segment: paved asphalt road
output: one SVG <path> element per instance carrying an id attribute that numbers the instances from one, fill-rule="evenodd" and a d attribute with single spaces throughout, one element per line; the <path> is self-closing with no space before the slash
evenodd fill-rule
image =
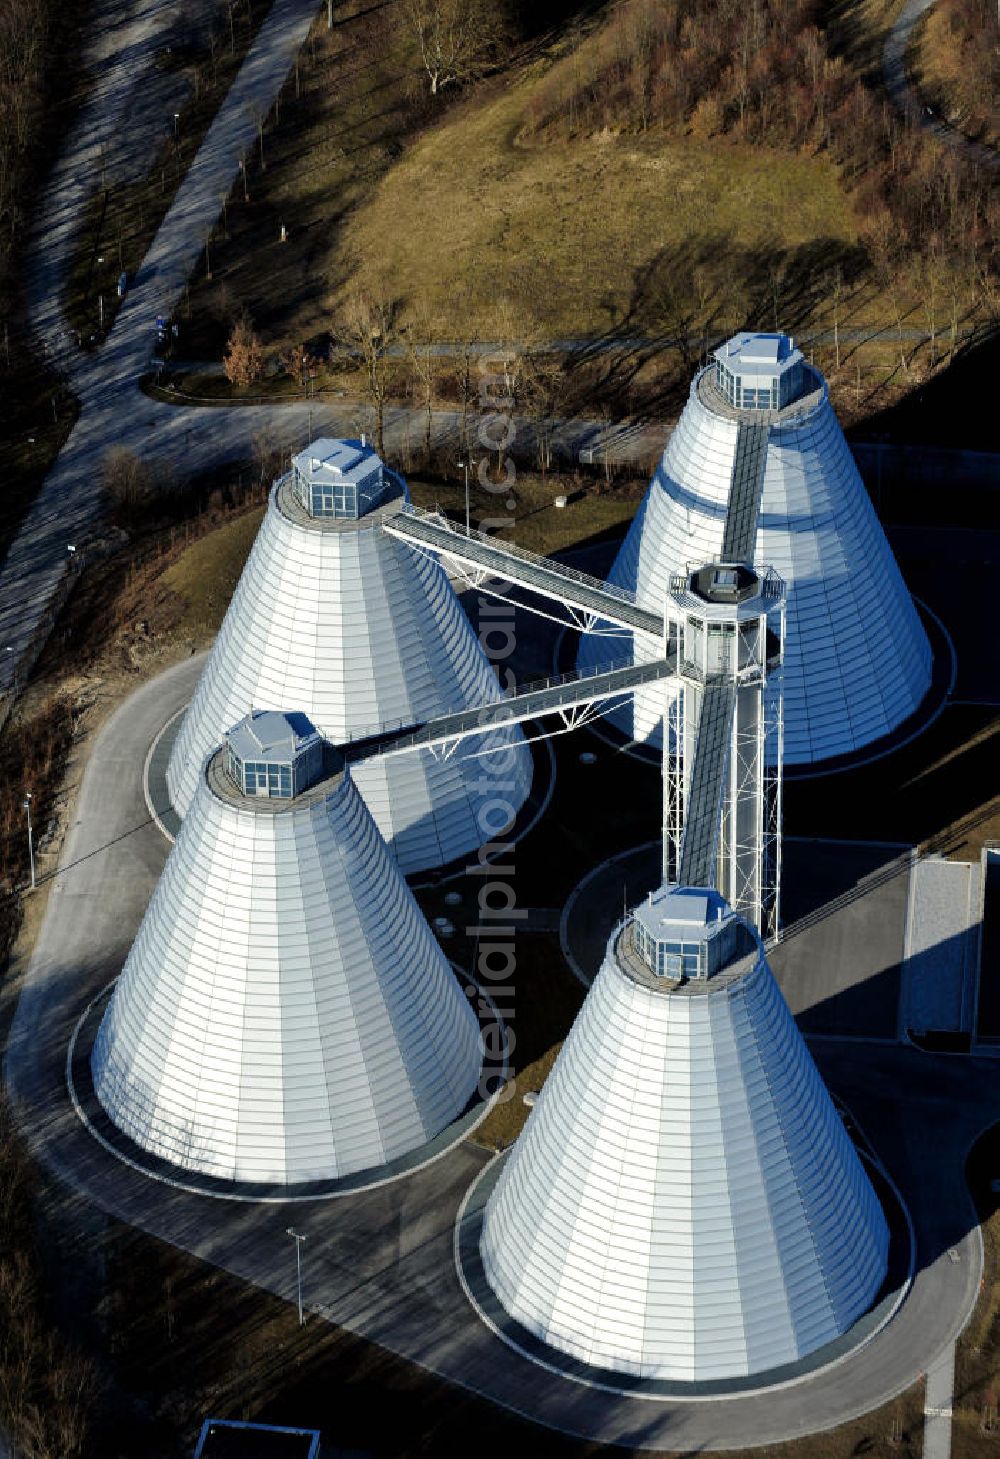
<path id="1" fill-rule="evenodd" d="M 598 355 L 615 354 L 652 354 L 678 345 L 679 336 L 646 336 L 609 333 L 601 336 L 563 337 L 531 346 L 536 353 Z M 872 343 L 876 341 L 921 343 L 931 338 L 926 328 L 890 325 L 882 328 L 843 326 L 836 332 L 831 329 L 819 329 L 795 335 L 795 343 L 807 352 L 810 346 L 832 345 L 838 340 L 841 345 Z M 464 343 L 442 341 L 417 347 L 416 355 L 443 358 L 462 357 L 467 348 L 475 359 L 498 355 L 504 347 L 500 342 L 480 341 L 468 346 Z M 166 374 L 185 372 L 206 376 L 222 376 L 225 370 L 221 361 L 187 359 L 177 356 L 165 363 Z M 696 362 L 703 348 L 713 348 L 715 342 L 703 335 L 688 337 L 687 342 Z M 389 357 L 404 359 L 409 355 L 409 345 L 397 344 L 387 350 Z M 959 339 L 965 339 L 976 332 L 967 326 L 959 331 Z M 360 351 L 354 357 L 360 359 Z"/>
<path id="2" fill-rule="evenodd" d="M 122 173 L 122 148 L 128 145 L 130 126 L 122 120 L 131 113 L 138 96 L 149 87 L 157 51 L 163 46 L 173 23 L 175 8 L 161 0 L 95 0 L 77 70 L 91 77 L 89 93 L 55 160 L 34 212 L 26 274 L 27 307 L 34 329 L 53 366 L 72 378 L 87 359 L 72 347 L 63 311 L 63 294 L 84 208 L 105 175 L 111 180 Z M 193 0 L 196 7 L 208 8 L 208 0 Z"/>
<path id="3" fill-rule="evenodd" d="M 892 1327 L 861 1354 L 800 1388 L 703 1406 L 615 1400 L 542 1372 L 499 1345 L 466 1305 L 451 1264 L 452 1227 L 460 1199 L 486 1157 L 467 1146 L 390 1188 L 296 1210 L 296 1224 L 309 1235 L 305 1273 L 308 1299 L 339 1323 L 477 1392 L 570 1432 L 659 1448 L 731 1447 L 794 1436 L 865 1411 L 905 1386 L 946 1348 L 970 1307 L 978 1284 L 978 1240 L 961 1170 L 964 1153 L 976 1130 L 1000 1116 L 996 1066 L 830 1041 L 819 1046 L 823 1070 L 860 1119 L 907 1194 L 918 1228 L 921 1260 L 913 1292 Z M 191 692 L 198 665 L 192 660 L 142 688 L 108 724 L 95 746 L 10 1036 L 5 1073 L 19 1117 L 38 1154 L 63 1178 L 69 1192 L 290 1299 L 295 1271 L 286 1210 L 213 1201 L 156 1186 L 108 1155 L 78 1124 L 66 1094 L 63 1071 L 68 1034 L 85 1002 L 119 970 L 168 848 L 149 819 L 139 780 L 144 756 L 156 728 Z M 279 0 L 175 201 L 106 346 L 68 367 L 83 404 L 82 417 L 10 555 L 0 584 L 0 644 L 22 650 L 34 632 L 64 569 L 67 542 L 81 539 L 96 518 L 101 455 L 115 440 L 168 458 L 184 454 L 191 470 L 247 453 L 252 432 L 279 422 L 288 442 L 305 440 L 307 407 L 216 412 L 175 410 L 144 400 L 133 384 L 146 363 L 151 319 L 181 288 L 256 125 L 253 112 L 275 95 L 316 9 L 314 0 Z M 151 30 L 164 7 L 151 4 L 128 10 L 130 65 L 148 64 Z M 59 347 L 51 301 L 58 259 L 41 296 L 40 328 Z M 337 414 L 317 411 L 314 426 L 337 426 Z M 401 412 L 390 427 L 404 434 L 409 422 Z"/>
<path id="4" fill-rule="evenodd" d="M 1000 167 L 1000 156 L 992 149 L 969 138 L 938 115 L 930 113 L 912 84 L 907 72 L 907 54 L 916 26 L 936 0 L 907 0 L 885 42 L 882 61 L 883 82 L 892 100 L 900 111 L 934 134 L 941 142 L 957 151 L 969 162 L 993 169 Z"/>
<path id="5" fill-rule="evenodd" d="M 1000 1116 L 1000 1071 L 994 1063 L 931 1058 L 912 1049 L 824 1040 L 815 1049 L 831 1085 L 853 1110 L 905 1193 L 919 1232 L 919 1263 L 913 1290 L 891 1326 L 860 1354 L 804 1383 L 760 1397 L 746 1396 L 702 1404 L 614 1398 L 544 1372 L 504 1347 L 481 1325 L 462 1295 L 452 1264 L 452 1227 L 462 1196 L 488 1157 L 463 1145 L 430 1167 L 376 1192 L 295 1207 L 295 1225 L 307 1234 L 304 1276 L 307 1302 L 334 1322 L 503 1405 L 569 1432 L 634 1446 L 671 1448 L 736 1447 L 800 1435 L 871 1409 L 908 1385 L 948 1346 L 971 1308 L 979 1283 L 979 1238 L 961 1171 L 965 1152 L 977 1131 Z M 40 1158 L 62 1178 L 70 1198 L 95 1205 L 291 1301 L 295 1275 L 286 1208 L 223 1202 L 175 1191 L 146 1179 L 105 1152 L 79 1124 L 67 1098 L 63 1069 L 70 1030 L 87 1000 L 118 971 L 166 854 L 167 845 L 149 819 L 141 787 L 141 767 L 155 731 L 191 693 L 201 662 L 191 658 L 139 689 L 107 723 L 95 745 L 76 800 L 76 813 L 11 1030 L 5 1071 L 19 1121 Z"/>
<path id="6" fill-rule="evenodd" d="M 104 345 L 90 356 L 79 353 L 69 343 L 61 306 L 72 236 L 90 191 L 99 183 L 102 147 L 122 124 L 135 77 L 147 73 L 177 9 L 164 0 L 142 0 L 120 14 L 117 7 L 104 5 L 101 14 L 104 25 L 89 55 L 97 76 L 95 95 L 81 113 L 55 169 L 39 210 L 29 291 L 32 319 L 53 363 L 66 374 L 81 403 L 81 415 L 7 555 L 0 577 L 0 693 L 8 689 L 67 571 L 68 546 L 84 543 L 99 514 L 102 457 L 110 446 L 120 444 L 161 459 L 184 460 L 187 471 L 195 472 L 250 453 L 251 436 L 265 424 L 273 425 L 282 445 L 303 440 L 307 417 L 302 410 L 215 416 L 155 406 L 139 393 L 137 382 L 150 360 L 155 315 L 173 308 L 238 171 L 240 155 L 254 144 L 258 114 L 268 112 L 317 14 L 317 0 L 276 0 L 174 200 Z"/>
<path id="7" fill-rule="evenodd" d="M 952 1411 L 954 1395 L 955 1361 L 954 1345 L 949 1345 L 928 1370 L 925 1401 L 925 1427 L 922 1459 L 949 1459 L 951 1447 Z"/>

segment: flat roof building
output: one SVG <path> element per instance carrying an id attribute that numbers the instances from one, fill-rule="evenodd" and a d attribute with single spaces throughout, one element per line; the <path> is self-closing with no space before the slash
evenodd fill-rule
<path id="1" fill-rule="evenodd" d="M 362 517 L 395 494 L 392 479 L 374 449 L 363 440 L 359 442 L 329 438 L 319 438 L 292 459 L 292 476 L 295 489 L 304 510 L 313 518 L 323 517 L 355 520 Z"/>
<path id="2" fill-rule="evenodd" d="M 204 1422 L 193 1459 L 319 1459 L 321 1431 L 308 1429 L 225 1420 L 209 1419 Z"/>
<path id="3" fill-rule="evenodd" d="M 250 715 L 229 731 L 225 738 L 227 772 L 244 795 L 291 798 L 303 791 L 318 778 L 323 762 L 323 740 L 304 715 L 271 711 L 251 711 Z"/>
<path id="4" fill-rule="evenodd" d="M 734 336 L 714 352 L 713 357 L 717 363 L 716 381 L 723 395 L 734 407 L 755 410 L 778 410 L 792 403 L 802 392 L 804 357 L 787 335 L 741 332 Z"/>

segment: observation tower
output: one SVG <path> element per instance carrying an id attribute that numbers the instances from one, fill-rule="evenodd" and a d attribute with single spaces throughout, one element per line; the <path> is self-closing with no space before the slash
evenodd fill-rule
<path id="1" fill-rule="evenodd" d="M 95 1093 L 112 1121 L 141 1148 L 186 1170 L 233 1181 L 283 1184 L 334 1179 L 383 1165 L 427 1143 L 461 1113 L 477 1086 L 483 1054 L 478 1022 L 339 755 L 303 714 L 256 711 L 235 725 L 203 764 L 196 790 L 102 1022 L 91 1059 Z"/>
<path id="2" fill-rule="evenodd" d="M 273 487 L 265 517 L 171 753 L 166 780 L 174 807 L 183 817 L 196 791 L 204 759 L 235 721 L 259 705 L 295 706 L 306 712 L 325 739 L 341 744 L 501 699 L 496 677 L 440 564 L 383 529 L 407 501 L 405 485 L 364 442 L 318 439 L 292 461 L 292 470 Z M 474 752 L 438 758 L 425 751 L 403 758 L 371 758 L 357 769 L 356 784 L 404 873 L 411 873 L 463 857 L 490 838 L 478 815 L 501 781 L 504 798 L 516 811 L 529 794 L 533 760 L 519 726 L 511 725 L 481 739 Z"/>
<path id="3" fill-rule="evenodd" d="M 788 585 L 784 666 L 784 754 L 786 765 L 806 765 L 855 752 L 893 731 L 918 709 L 931 684 L 931 647 L 831 406 L 826 381 L 785 334 L 743 333 L 730 338 L 694 378 L 688 401 L 612 569 L 608 584 L 633 592 L 639 605 L 661 612 L 667 583 L 694 564 L 713 561 L 746 565 L 768 563 Z M 640 631 L 620 637 L 587 635 L 581 641 L 578 664 L 587 671 L 633 650 L 637 662 L 651 661 L 660 650 L 655 640 Z M 639 693 L 611 717 L 621 731 L 640 742 L 661 743 L 662 705 L 657 693 Z"/>
<path id="4" fill-rule="evenodd" d="M 887 1272 L 889 1234 L 882 1207 L 770 971 L 759 937 L 714 891 L 664 887 L 626 917 L 612 933 L 602 967 L 487 1203 L 479 1249 L 486 1278 L 506 1312 L 539 1340 L 587 1364 L 634 1376 L 690 1382 L 745 1377 L 799 1361 L 844 1333 L 873 1304 Z"/>

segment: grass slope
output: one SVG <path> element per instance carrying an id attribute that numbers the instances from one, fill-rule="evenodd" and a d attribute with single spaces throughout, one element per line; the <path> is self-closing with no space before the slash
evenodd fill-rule
<path id="1" fill-rule="evenodd" d="M 335 252 L 358 261 L 352 283 L 380 282 L 412 305 L 418 301 L 445 330 L 455 330 L 455 300 L 462 300 L 462 328 L 489 339 L 497 297 L 517 299 L 544 332 L 553 335 L 591 335 L 627 322 L 644 291 L 644 279 L 665 254 L 685 246 L 694 236 L 721 240 L 739 252 L 773 247 L 777 238 L 789 250 L 824 239 L 851 246 L 857 232 L 833 165 L 825 160 L 683 136 L 617 136 L 607 133 L 549 146 L 523 146 L 517 139 L 536 80 L 532 75 L 483 105 L 474 96 L 406 152 L 347 223 Z"/>
<path id="2" fill-rule="evenodd" d="M 179 614 L 172 628 L 179 635 L 188 634 L 197 640 L 211 636 L 220 627 L 265 512 L 262 506 L 234 518 L 191 545 L 163 573 L 163 587 L 181 603 Z"/>
<path id="3" fill-rule="evenodd" d="M 444 339 L 497 338 L 496 304 L 502 298 L 515 306 L 514 328 L 544 336 L 591 335 L 625 327 L 658 328 L 657 305 L 681 259 L 687 290 L 692 269 L 702 267 L 709 290 L 717 293 L 720 279 L 739 284 L 749 261 L 811 251 L 811 267 L 855 254 L 859 220 L 830 159 L 657 130 L 628 136 L 603 132 L 549 145 L 524 141 L 533 99 L 554 65 L 572 64 L 572 34 L 448 104 L 430 105 L 402 29 L 373 30 L 381 15 L 350 6 L 333 33 L 318 24 L 266 148 L 267 170 L 254 169 L 249 206 L 236 198 L 229 217 L 230 237 L 214 250 L 214 280 L 194 285 L 187 348 L 219 354 L 231 319 L 246 306 L 270 349 L 324 338 L 347 292 L 374 284 L 402 301 L 404 319 L 420 315 L 419 334 Z M 752 306 L 736 297 L 732 312 L 742 317 Z M 279 242 L 280 225 L 289 227 L 288 242 Z"/>

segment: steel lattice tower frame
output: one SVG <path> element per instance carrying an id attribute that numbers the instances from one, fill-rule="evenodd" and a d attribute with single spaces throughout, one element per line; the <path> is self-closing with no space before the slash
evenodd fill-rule
<path id="1" fill-rule="evenodd" d="M 762 570 L 746 588 L 752 595 L 732 604 L 708 603 L 691 586 L 711 568 L 672 577 L 665 603 L 665 652 L 675 651 L 679 675 L 666 686 L 663 761 L 663 881 L 713 886 L 768 939 L 778 935 L 780 924 L 783 728 L 781 680 L 785 625 L 785 585 L 772 570 Z M 715 724 L 710 725 L 705 714 L 706 695 L 713 690 L 718 696 Z M 698 756 L 712 757 L 703 774 L 695 776 Z M 685 846 L 685 835 L 701 844 Z"/>

